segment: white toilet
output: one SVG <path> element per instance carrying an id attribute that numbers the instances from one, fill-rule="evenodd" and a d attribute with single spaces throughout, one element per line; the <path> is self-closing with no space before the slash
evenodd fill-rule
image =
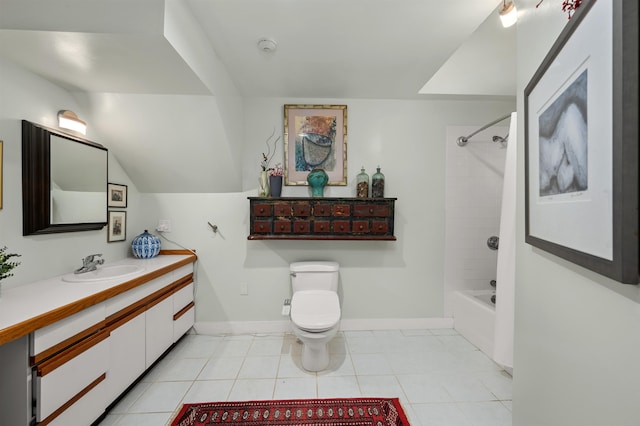
<path id="1" fill-rule="evenodd" d="M 291 309 L 290 314 L 293 332 L 303 345 L 302 364 L 304 369 L 310 371 L 321 371 L 327 368 L 329 364 L 329 357 L 328 344 L 338 331 L 341 313 L 339 300 L 337 292 L 339 272 L 339 264 L 335 262 L 323 261 L 312 261 L 308 262 L 294 262 L 290 266 L 292 289 Z"/>

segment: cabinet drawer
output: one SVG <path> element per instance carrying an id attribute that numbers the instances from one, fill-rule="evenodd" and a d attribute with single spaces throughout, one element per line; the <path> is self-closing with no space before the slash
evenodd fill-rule
<path id="1" fill-rule="evenodd" d="M 306 220 L 295 220 L 293 224 L 293 233 L 300 234 L 308 234 L 310 231 L 310 221 Z"/>
<path id="2" fill-rule="evenodd" d="M 389 230 L 388 224 L 386 221 L 380 220 L 374 220 L 372 221 L 371 232 L 373 233 L 380 234 L 384 234 L 388 232 Z"/>
<path id="3" fill-rule="evenodd" d="M 141 286 L 132 289 L 126 292 L 107 300 L 106 315 L 108 317 L 141 300 L 153 293 L 170 284 L 174 281 L 174 274 L 169 273 L 155 279 Z"/>
<path id="4" fill-rule="evenodd" d="M 311 212 L 311 207 L 309 204 L 305 203 L 297 203 L 293 205 L 293 212 L 294 216 L 299 217 L 305 217 L 310 216 Z"/>
<path id="5" fill-rule="evenodd" d="M 331 216 L 332 211 L 331 204 L 318 203 L 313 206 L 313 215 L 316 216 Z"/>
<path id="6" fill-rule="evenodd" d="M 283 217 L 284 216 L 288 217 L 292 215 L 292 209 L 289 203 L 278 203 L 273 205 L 274 211 L 274 215 L 279 217 Z"/>
<path id="7" fill-rule="evenodd" d="M 389 215 L 389 205 L 354 205 L 354 216 L 363 217 L 385 217 Z"/>
<path id="8" fill-rule="evenodd" d="M 347 220 L 334 220 L 333 225 L 333 232 L 338 234 L 351 232 L 351 225 L 349 221 Z"/>
<path id="9" fill-rule="evenodd" d="M 259 221 L 255 221 L 253 224 L 253 233 L 260 234 L 272 233 L 271 232 L 271 222 L 266 220 L 261 220 Z"/>
<path id="10" fill-rule="evenodd" d="M 193 263 L 189 263 L 191 264 L 184 265 L 177 269 L 173 272 L 173 280 L 175 281 L 183 277 L 193 273 L 194 269 L 194 267 Z"/>
<path id="11" fill-rule="evenodd" d="M 313 231 L 316 233 L 329 233 L 331 229 L 331 225 L 329 221 L 319 221 L 315 220 L 313 226 Z"/>
<path id="12" fill-rule="evenodd" d="M 49 423 L 46 424 L 49 426 L 89 425 L 90 425 L 103 413 L 107 406 L 105 398 L 106 390 L 106 381 L 99 378 L 96 384 L 76 401 L 57 416 Z"/>
<path id="13" fill-rule="evenodd" d="M 351 210 L 350 205 L 346 204 L 338 204 L 333 206 L 333 216 L 338 217 L 346 217 L 350 216 L 351 212 Z"/>
<path id="14" fill-rule="evenodd" d="M 104 321 L 106 316 L 105 303 L 100 303 L 79 312 L 62 320 L 56 322 L 46 327 L 35 330 L 30 336 L 30 353 L 31 357 L 36 357 L 48 349 L 53 348 L 60 343 L 89 329 L 94 328 L 96 329 L 104 325 Z"/>
<path id="15" fill-rule="evenodd" d="M 276 220 L 274 221 L 273 232 L 276 234 L 291 233 L 291 221 L 287 220 Z"/>
<path id="16" fill-rule="evenodd" d="M 265 217 L 272 216 L 272 207 L 270 204 L 264 203 L 256 203 L 253 207 L 253 215 L 259 217 Z"/>
<path id="17" fill-rule="evenodd" d="M 173 298 L 173 313 L 176 314 L 182 309 L 189 304 L 195 300 L 193 295 L 194 289 L 194 284 L 190 282 L 190 284 L 174 293 Z"/>
<path id="18" fill-rule="evenodd" d="M 35 383 L 36 417 L 37 421 L 41 421 L 47 418 L 79 394 L 96 380 L 107 373 L 108 365 L 108 332 L 103 331 L 59 354 L 53 358 L 37 366 L 36 371 Z M 106 405 L 106 400 L 102 402 Z"/>
<path id="19" fill-rule="evenodd" d="M 352 231 L 355 233 L 365 233 L 369 232 L 369 222 L 365 220 L 354 220 L 353 222 L 353 226 Z"/>
<path id="20" fill-rule="evenodd" d="M 177 313 L 174 317 L 173 328 L 173 342 L 177 341 L 183 335 L 194 325 L 195 319 L 195 308 L 192 304 L 186 306 L 189 308 L 182 312 Z"/>

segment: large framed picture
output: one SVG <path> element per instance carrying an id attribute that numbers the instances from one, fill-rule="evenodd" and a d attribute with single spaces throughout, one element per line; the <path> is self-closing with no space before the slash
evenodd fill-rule
<path id="1" fill-rule="evenodd" d="M 284 105 L 284 150 L 285 164 L 284 169 L 285 185 L 307 185 L 307 176 L 310 171 L 316 168 L 324 169 L 329 179 L 327 185 L 347 185 L 347 105 Z"/>
<path id="2" fill-rule="evenodd" d="M 109 242 L 126 241 L 126 211 L 108 211 L 108 234 L 107 241 Z"/>
<path id="3" fill-rule="evenodd" d="M 639 253 L 638 245 L 638 6 L 635 0 L 593 0 L 582 4 L 566 26 L 525 89 L 525 239 L 527 243 L 620 282 L 638 284 Z"/>
<path id="4" fill-rule="evenodd" d="M 128 195 L 127 193 L 128 189 L 127 185 L 118 184 L 112 183 L 108 183 L 108 207 L 112 207 L 127 208 L 127 199 Z"/>

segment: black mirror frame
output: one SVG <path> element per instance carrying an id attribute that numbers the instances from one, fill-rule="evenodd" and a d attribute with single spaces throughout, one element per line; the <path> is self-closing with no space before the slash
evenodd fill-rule
<path id="1" fill-rule="evenodd" d="M 80 137 L 69 135 L 22 119 L 22 183 L 23 205 L 23 236 L 45 234 L 72 232 L 94 230 L 101 230 L 107 223 L 106 218 L 107 214 L 105 208 L 105 222 L 99 222 L 63 224 L 51 224 L 50 175 L 50 138 L 52 134 L 63 138 L 94 147 L 101 150 L 108 151 L 104 146 Z M 108 178 L 109 177 L 105 175 L 105 198 Z M 108 175 L 108 155 L 107 157 L 107 175 Z"/>

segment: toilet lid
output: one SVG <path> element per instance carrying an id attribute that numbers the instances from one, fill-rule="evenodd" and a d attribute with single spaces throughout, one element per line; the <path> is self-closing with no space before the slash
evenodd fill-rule
<path id="1" fill-rule="evenodd" d="M 291 319 L 296 326 L 307 331 L 323 331 L 331 328 L 337 324 L 340 318 L 340 308 L 338 294 L 332 291 L 320 290 L 308 290 L 304 291 L 294 292 L 291 303 Z"/>

